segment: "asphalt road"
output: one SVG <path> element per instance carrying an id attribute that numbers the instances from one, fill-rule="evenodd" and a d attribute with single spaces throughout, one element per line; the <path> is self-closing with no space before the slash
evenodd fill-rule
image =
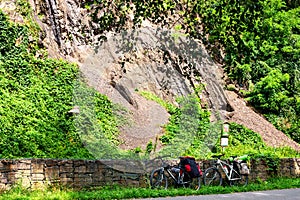
<path id="1" fill-rule="evenodd" d="M 300 200 L 300 188 L 296 189 L 275 190 L 265 191 L 247 192 L 241 193 L 225 194 L 213 195 L 209 195 L 189 196 L 171 197 L 163 198 L 154 198 L 142 199 L 145 200 L 261 200 L 259 199 L 266 200 Z"/>

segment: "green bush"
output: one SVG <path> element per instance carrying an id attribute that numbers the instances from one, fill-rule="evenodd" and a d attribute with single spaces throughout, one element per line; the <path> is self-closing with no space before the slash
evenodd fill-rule
<path id="1" fill-rule="evenodd" d="M 208 130 L 210 126 L 210 113 L 206 110 L 201 108 L 200 99 L 194 94 L 184 97 L 178 97 L 176 101 L 180 105 L 177 107 L 170 103 L 164 101 L 159 98 L 153 94 L 145 91 L 140 91 L 141 95 L 150 100 L 154 100 L 165 108 L 170 113 L 169 122 L 164 127 L 165 133 L 159 139 L 164 145 L 164 149 L 162 150 L 165 154 L 180 155 L 187 154 L 202 158 L 205 156 L 201 150 L 206 145 L 204 141 L 207 136 L 208 138 Z"/>
<path id="2" fill-rule="evenodd" d="M 261 159 L 266 160 L 269 165 L 270 169 L 276 170 L 275 165 L 279 158 L 300 157 L 300 153 L 290 147 L 279 147 L 275 148 L 266 145 L 259 134 L 252 131 L 241 125 L 234 123 L 230 123 L 229 146 L 225 148 L 224 152 L 226 157 L 234 155 L 239 156 L 247 154 L 253 159 Z M 218 151 L 220 152 L 221 148 L 219 144 L 217 144 Z"/>
<path id="3" fill-rule="evenodd" d="M 248 96 L 249 102 L 256 106 L 263 113 L 271 113 L 280 114 L 280 112 L 289 110 L 292 103 L 292 99 L 288 97 L 290 96 L 287 86 L 290 78 L 289 74 L 283 74 L 278 70 L 271 70 L 267 76 L 263 78 L 255 85 L 253 90 Z"/>

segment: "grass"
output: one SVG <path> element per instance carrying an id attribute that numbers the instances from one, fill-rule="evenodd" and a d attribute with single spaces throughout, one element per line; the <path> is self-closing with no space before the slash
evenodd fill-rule
<path id="1" fill-rule="evenodd" d="M 197 195 L 218 194 L 222 194 L 238 192 L 257 191 L 279 189 L 300 188 L 300 178 L 273 178 L 266 181 L 257 180 L 256 183 L 252 183 L 244 187 L 231 187 L 227 186 L 209 187 L 202 186 L 199 191 L 192 191 L 194 190 L 179 188 L 181 189 L 156 190 L 152 190 L 148 188 L 135 188 L 116 186 L 111 186 L 99 187 L 88 189 L 83 189 L 79 190 L 71 189 L 54 188 L 43 190 L 32 190 L 24 189 L 18 186 L 8 191 L 2 192 L 0 199 L 7 200 L 13 199 L 32 200 L 63 200 L 78 199 L 79 200 L 88 199 L 86 200 L 95 199 L 103 200 L 108 199 L 118 199 L 141 198 L 148 198 L 178 196 Z"/>

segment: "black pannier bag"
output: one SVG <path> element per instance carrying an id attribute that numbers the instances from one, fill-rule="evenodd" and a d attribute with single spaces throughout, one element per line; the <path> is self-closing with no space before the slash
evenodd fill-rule
<path id="1" fill-rule="evenodd" d="M 184 157 L 180 157 L 180 162 L 179 164 L 181 168 L 185 169 L 186 172 L 187 170 L 187 173 L 192 177 L 190 178 L 200 177 L 202 174 L 202 172 L 198 163 L 196 162 L 194 157 L 186 156 L 182 156 Z"/>

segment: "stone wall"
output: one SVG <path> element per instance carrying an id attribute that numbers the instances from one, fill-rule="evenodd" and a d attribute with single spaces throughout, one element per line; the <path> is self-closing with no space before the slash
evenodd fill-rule
<path id="1" fill-rule="evenodd" d="M 33 189 L 46 187 L 50 185 L 63 185 L 69 187 L 79 188 L 101 186 L 109 184 L 119 184 L 129 186 L 144 187 L 148 187 L 148 178 L 152 169 L 159 165 L 158 163 L 146 161 L 111 160 L 65 160 L 43 159 L 31 159 L 9 160 L 2 159 L 0 162 L 0 189 L 7 189 L 16 184 L 20 184 L 24 187 Z M 250 182 L 258 179 L 263 180 L 274 175 L 288 177 L 300 177 L 300 159 L 281 159 L 278 170 L 270 170 L 265 160 L 251 160 L 251 167 Z M 213 161 L 200 161 L 201 168 L 204 169 L 212 165 Z M 170 161 L 172 165 L 177 161 Z"/>

